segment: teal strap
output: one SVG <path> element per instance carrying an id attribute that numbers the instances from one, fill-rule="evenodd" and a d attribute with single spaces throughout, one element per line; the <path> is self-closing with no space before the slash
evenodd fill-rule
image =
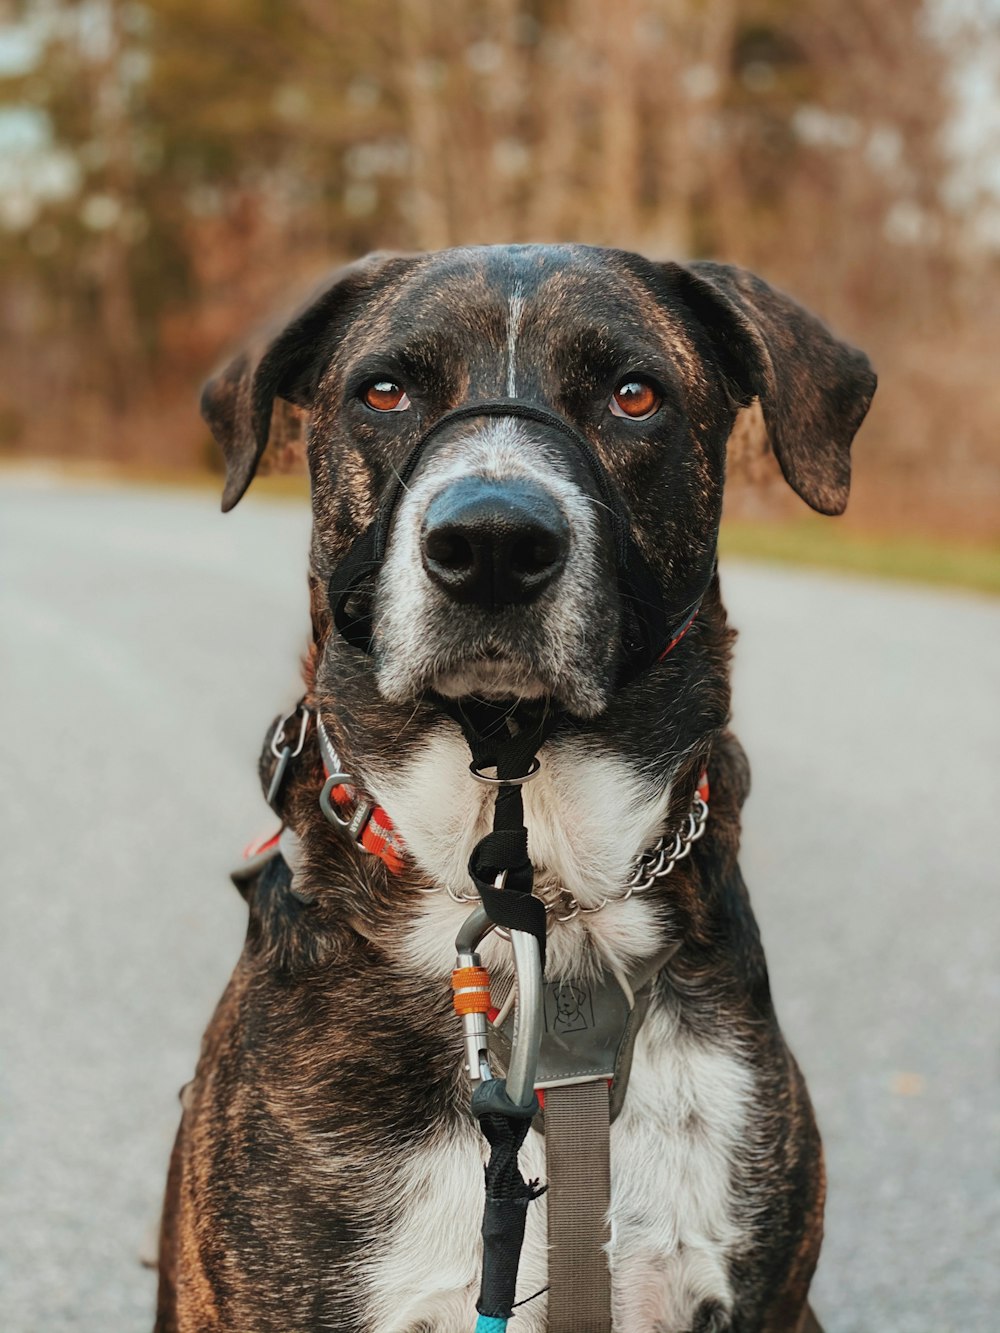
<path id="1" fill-rule="evenodd" d="M 506 1333 L 508 1320 L 503 1318 L 488 1316 L 480 1314 L 476 1323 L 475 1333 Z"/>

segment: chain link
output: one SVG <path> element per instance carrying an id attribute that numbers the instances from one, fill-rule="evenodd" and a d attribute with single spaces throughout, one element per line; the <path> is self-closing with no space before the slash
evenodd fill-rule
<path id="1" fill-rule="evenodd" d="M 704 834 L 709 811 L 708 804 L 700 794 L 696 794 L 693 807 L 680 831 L 673 835 L 661 835 L 654 844 L 643 852 L 636 862 L 627 880 L 624 894 L 604 898 L 595 906 L 583 906 L 566 888 L 559 888 L 554 899 L 544 903 L 546 913 L 553 914 L 558 906 L 567 909 L 566 915 L 555 915 L 554 920 L 560 923 L 569 922 L 581 914 L 588 915 L 600 912 L 611 902 L 627 902 L 632 896 L 644 894 L 669 875 L 677 864 L 689 855 L 692 847 Z M 457 892 L 447 885 L 447 894 L 456 903 L 479 902 L 479 895 Z M 441 886 L 437 884 L 423 891 L 438 892 Z"/>

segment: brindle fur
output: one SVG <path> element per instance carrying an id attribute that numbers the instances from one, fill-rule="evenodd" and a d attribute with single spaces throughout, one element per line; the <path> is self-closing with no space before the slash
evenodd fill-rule
<path id="1" fill-rule="evenodd" d="M 314 637 L 306 674 L 309 699 L 322 713 L 351 772 L 363 773 L 404 761 L 450 720 L 425 700 L 388 704 L 377 689 L 374 665 L 331 633 L 325 587 L 332 570 L 375 511 L 422 427 L 459 402 L 505 394 L 503 354 L 511 293 L 522 294 L 518 393 L 562 412 L 590 437 L 627 501 L 635 533 L 662 584 L 683 603 L 714 543 L 722 502 L 726 442 L 738 408 L 759 396 L 775 452 L 789 482 L 815 509 L 839 513 L 847 499 L 850 443 L 875 389 L 869 364 L 793 303 L 748 274 L 713 264 L 655 264 L 622 252 L 573 247 L 513 247 L 370 259 L 344 272 L 283 331 L 209 382 L 202 407 L 227 456 L 226 509 L 240 499 L 264 447 L 275 395 L 312 410 L 309 443 L 314 518 L 310 574 Z M 401 969 L 397 945 L 420 901 L 418 869 L 395 878 L 340 838 L 319 812 L 320 761 L 312 738 L 284 793 L 283 815 L 302 838 L 303 860 L 295 882 L 312 904 L 290 894 L 288 869 L 274 862 L 249 890 L 250 923 L 244 954 L 208 1028 L 172 1158 L 163 1221 L 157 1333 L 368 1330 L 353 1267 L 392 1218 L 394 1199 L 371 1175 L 372 1163 L 390 1163 L 436 1131 L 470 1134 L 459 1032 L 446 987 Z M 737 863 L 740 811 L 750 783 L 745 755 L 727 730 L 731 640 L 716 578 L 691 631 L 667 659 L 625 689 L 615 690 L 613 653 L 595 654 L 595 683 L 606 705 L 566 725 L 646 773 L 675 773 L 669 824 L 687 811 L 703 760 L 710 762 L 711 815 L 703 841 L 656 892 L 661 935 L 682 945 L 658 980 L 654 1003 L 675 1006 L 692 1033 L 731 1033 L 752 1063 L 758 1088 L 746 1150 L 732 1168 L 751 1241 L 731 1265 L 732 1317 L 706 1301 L 695 1328 L 736 1333 L 790 1333 L 807 1325 L 807 1293 L 821 1243 L 824 1186 L 821 1146 L 803 1079 L 778 1030 L 758 933 Z M 638 366 L 658 375 L 666 390 L 664 411 L 640 430 L 603 410 L 618 375 Z M 419 412 L 378 417 L 362 409 L 355 394 L 366 375 L 391 372 L 419 392 Z M 604 535 L 602 587 L 594 589 L 594 635 L 614 644 L 619 621 L 610 544 Z M 592 494 L 594 481 L 568 449 L 556 463 Z"/>

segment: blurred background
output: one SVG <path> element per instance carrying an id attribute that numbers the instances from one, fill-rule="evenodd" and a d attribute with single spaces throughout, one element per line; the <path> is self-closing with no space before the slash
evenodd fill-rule
<path id="1" fill-rule="evenodd" d="M 868 529 L 986 540 L 1000 499 L 1000 374 L 1000 5 L 997 0 L 352 0 L 40 0 L 6 3 L 0 62 L 6 105 L 0 116 L 0 255 L 8 272 L 0 322 L 0 449 L 7 456 L 111 461 L 161 471 L 214 467 L 215 454 L 191 404 L 200 379 L 247 326 L 294 300 L 323 270 L 372 248 L 426 249 L 464 243 L 575 239 L 639 249 L 655 257 L 716 256 L 757 269 L 870 351 L 883 383 L 864 434 L 849 523 Z M 747 431 L 744 468 L 758 484 L 772 476 L 755 431 Z"/>
<path id="2" fill-rule="evenodd" d="M 0 811 L 0 1328 L 5 1333 L 131 1333 L 151 1326 L 156 1221 L 181 1084 L 191 1075 L 203 1027 L 239 952 L 246 910 L 225 876 L 243 844 L 269 824 L 254 775 L 265 724 L 295 697 L 308 620 L 305 580 L 308 522 L 298 417 L 279 412 L 265 476 L 231 516 L 219 517 L 219 459 L 194 406 L 200 381 L 247 329 L 293 303 L 327 270 L 372 248 L 419 249 L 471 242 L 576 239 L 639 249 L 656 258 L 714 257 L 755 268 L 871 354 L 881 386 L 855 447 L 855 486 L 845 519 L 811 516 L 781 482 L 753 411 L 735 430 L 723 541 L 723 591 L 741 635 L 736 658 L 734 723 L 754 766 L 741 855 L 766 944 L 779 1017 L 808 1078 L 827 1146 L 831 1198 L 814 1302 L 828 1333 L 997 1333 L 1000 1323 L 1000 906 L 993 848 L 1000 797 L 1000 0 L 4 0 L 0 0 Z"/>

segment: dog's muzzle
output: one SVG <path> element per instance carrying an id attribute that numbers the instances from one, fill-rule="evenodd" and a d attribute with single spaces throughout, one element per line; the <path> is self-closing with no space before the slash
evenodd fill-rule
<path id="1" fill-rule="evenodd" d="M 694 618 L 714 570 L 714 551 L 694 578 L 668 598 L 633 537 L 626 505 L 588 439 L 561 415 L 537 403 L 511 398 L 466 403 L 442 415 L 419 437 L 372 523 L 356 540 L 329 580 L 328 594 L 335 627 L 349 644 L 369 654 L 372 648 L 372 622 L 370 608 L 357 612 L 355 594 L 383 563 L 395 508 L 429 443 L 446 428 L 458 421 L 492 417 L 509 417 L 538 422 L 568 440 L 585 460 L 611 524 L 622 613 L 622 638 L 618 684 L 632 680 L 672 647 Z M 421 555 L 427 575 L 454 600 L 487 608 L 529 602 L 555 580 L 565 563 L 570 538 L 565 519 L 552 498 L 529 482 L 506 483 L 501 491 L 484 479 L 470 477 L 452 484 L 430 503 L 421 535 Z"/>

